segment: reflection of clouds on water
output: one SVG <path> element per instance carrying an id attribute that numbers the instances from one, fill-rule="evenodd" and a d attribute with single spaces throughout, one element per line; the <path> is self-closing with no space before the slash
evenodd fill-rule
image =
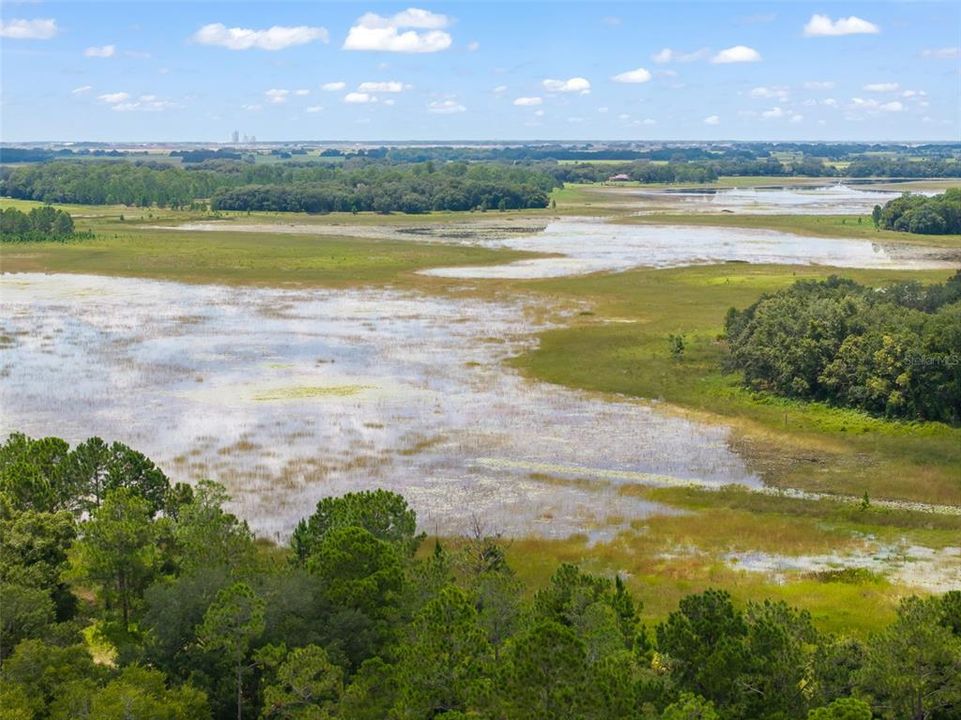
<path id="1" fill-rule="evenodd" d="M 563 537 L 578 531 L 601 540 L 633 520 L 668 509 L 618 492 L 624 483 L 758 483 L 726 445 L 727 430 L 668 416 L 638 402 L 608 402 L 580 392 L 523 380 L 501 361 L 529 346 L 535 327 L 526 319 L 523 305 L 372 291 L 290 291 L 183 285 L 152 281 L 64 275 L 4 275 L 0 333 L 13 341 L 0 350 L 2 431 L 60 435 L 75 443 L 94 434 L 128 443 L 157 460 L 174 479 L 210 477 L 224 481 L 235 495 L 237 507 L 259 533 L 284 535 L 322 496 L 375 486 L 399 490 L 413 502 L 425 531 L 465 531 L 475 515 L 491 531 Z"/>
<path id="2" fill-rule="evenodd" d="M 951 268 L 959 263 L 940 259 L 944 251 L 929 251 L 918 247 L 899 248 L 897 253 L 891 253 L 886 246 L 864 240 L 817 238 L 767 230 L 697 226 L 625 225 L 585 219 L 570 219 L 550 223 L 543 233 L 484 244 L 492 246 L 545 253 L 558 253 L 564 257 L 523 260 L 494 266 L 448 267 L 420 271 L 427 275 L 461 278 L 540 278 L 604 271 L 621 271 L 637 267 L 674 267 L 688 265 L 735 262 L 805 265 L 816 264 L 837 267 L 864 268 Z"/>

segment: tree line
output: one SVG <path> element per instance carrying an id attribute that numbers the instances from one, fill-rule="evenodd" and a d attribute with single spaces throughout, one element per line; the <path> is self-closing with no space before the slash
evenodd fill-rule
<path id="1" fill-rule="evenodd" d="M 81 237 L 88 238 L 93 236 L 91 232 L 76 232 L 71 214 L 49 206 L 34 207 L 27 213 L 12 207 L 5 208 L 0 213 L 0 242 L 7 243 L 46 241 L 63 241 Z"/>
<path id="2" fill-rule="evenodd" d="M 242 718 L 314 720 L 531 720 L 872 720 L 957 720 L 961 706 L 961 592 L 903 600 L 894 623 L 865 641 L 819 633 L 808 614 L 780 602 L 751 602 L 741 608 L 723 591 L 709 590 L 688 596 L 660 623 L 640 622 L 641 603 L 618 577 L 600 576 L 565 563 L 541 589 L 524 588 L 510 567 L 499 540 L 479 532 L 456 541 L 426 543 L 403 496 L 380 490 L 322 499 L 283 548 L 253 537 L 246 524 L 226 510 L 227 494 L 217 483 L 173 484 L 149 459 L 129 447 L 92 438 L 72 448 L 62 440 L 11 435 L 0 448 L 0 717 L 6 720 L 202 720 Z"/>
<path id="3" fill-rule="evenodd" d="M 879 290 L 834 276 L 824 281 L 799 281 L 790 287 L 762 297 L 746 309 L 730 309 L 724 324 L 729 349 L 727 368 L 742 372 L 747 387 L 799 399 L 820 401 L 894 418 L 939 421 L 952 424 L 961 423 L 961 270 L 946 282 L 925 287 L 915 281 L 897 284 Z"/>
<path id="4" fill-rule="evenodd" d="M 899 197 L 887 202 L 884 206 L 876 205 L 872 214 L 875 227 L 892 230 L 923 234 L 961 234 L 961 188 L 952 188 L 941 194 L 929 197 L 921 195 L 906 193 Z"/>
<path id="5" fill-rule="evenodd" d="M 0 193 L 11 197 L 60 203 L 121 204 L 136 206 L 186 207 L 198 200 L 212 199 L 223 208 L 284 210 L 311 207 L 322 213 L 324 208 L 398 210 L 405 206 L 416 212 L 433 209 L 470 209 L 483 206 L 512 208 L 546 207 L 548 193 L 561 183 L 548 174 L 533 169 L 503 164 L 426 163 L 399 165 L 362 161 L 348 165 L 294 162 L 257 165 L 234 160 L 218 159 L 203 161 L 184 168 L 161 162 L 76 162 L 62 161 L 3 168 L 0 174 Z M 375 201 L 381 196 L 380 207 L 374 208 Z"/>

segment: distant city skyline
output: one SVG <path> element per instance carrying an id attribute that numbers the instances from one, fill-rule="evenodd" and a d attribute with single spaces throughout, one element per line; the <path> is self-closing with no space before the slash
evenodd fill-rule
<path id="1" fill-rule="evenodd" d="M 586 3 L 451 2 L 418 4 L 360 3 L 82 2 L 2 2 L 0 136 L 1 141 L 222 142 L 304 140 L 384 141 L 521 140 L 625 140 L 961 141 L 961 6 L 948 2 L 822 3 Z"/>

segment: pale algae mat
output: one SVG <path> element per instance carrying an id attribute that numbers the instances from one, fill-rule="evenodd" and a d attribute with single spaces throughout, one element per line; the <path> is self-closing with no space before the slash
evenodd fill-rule
<path id="1" fill-rule="evenodd" d="M 157 461 L 174 480 L 216 479 L 228 485 L 238 510 L 258 533 L 283 539 L 320 497 L 377 486 L 395 490 L 410 499 L 426 532 L 466 532 L 476 520 L 489 532 L 564 537 L 579 531 L 596 540 L 608 538 L 632 520 L 671 509 L 617 493 L 623 484 L 760 484 L 726 444 L 728 429 L 692 423 L 640 402 L 615 401 L 522 378 L 502 362 L 531 345 L 535 330 L 522 300 L 510 303 L 457 300 L 401 292 L 252 289 L 74 275 L 2 275 L 2 333 L 0 401 L 3 434 L 58 435 L 75 443 L 93 435 L 127 443 Z"/>

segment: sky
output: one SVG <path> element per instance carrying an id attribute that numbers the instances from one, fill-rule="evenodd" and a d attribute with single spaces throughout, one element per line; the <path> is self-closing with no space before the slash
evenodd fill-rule
<path id="1" fill-rule="evenodd" d="M 242 2 L 12 2 L 0 1 L 0 141 L 228 141 L 233 131 L 263 140 L 847 140 L 896 141 L 961 140 L 961 2 L 506 2 Z"/>

